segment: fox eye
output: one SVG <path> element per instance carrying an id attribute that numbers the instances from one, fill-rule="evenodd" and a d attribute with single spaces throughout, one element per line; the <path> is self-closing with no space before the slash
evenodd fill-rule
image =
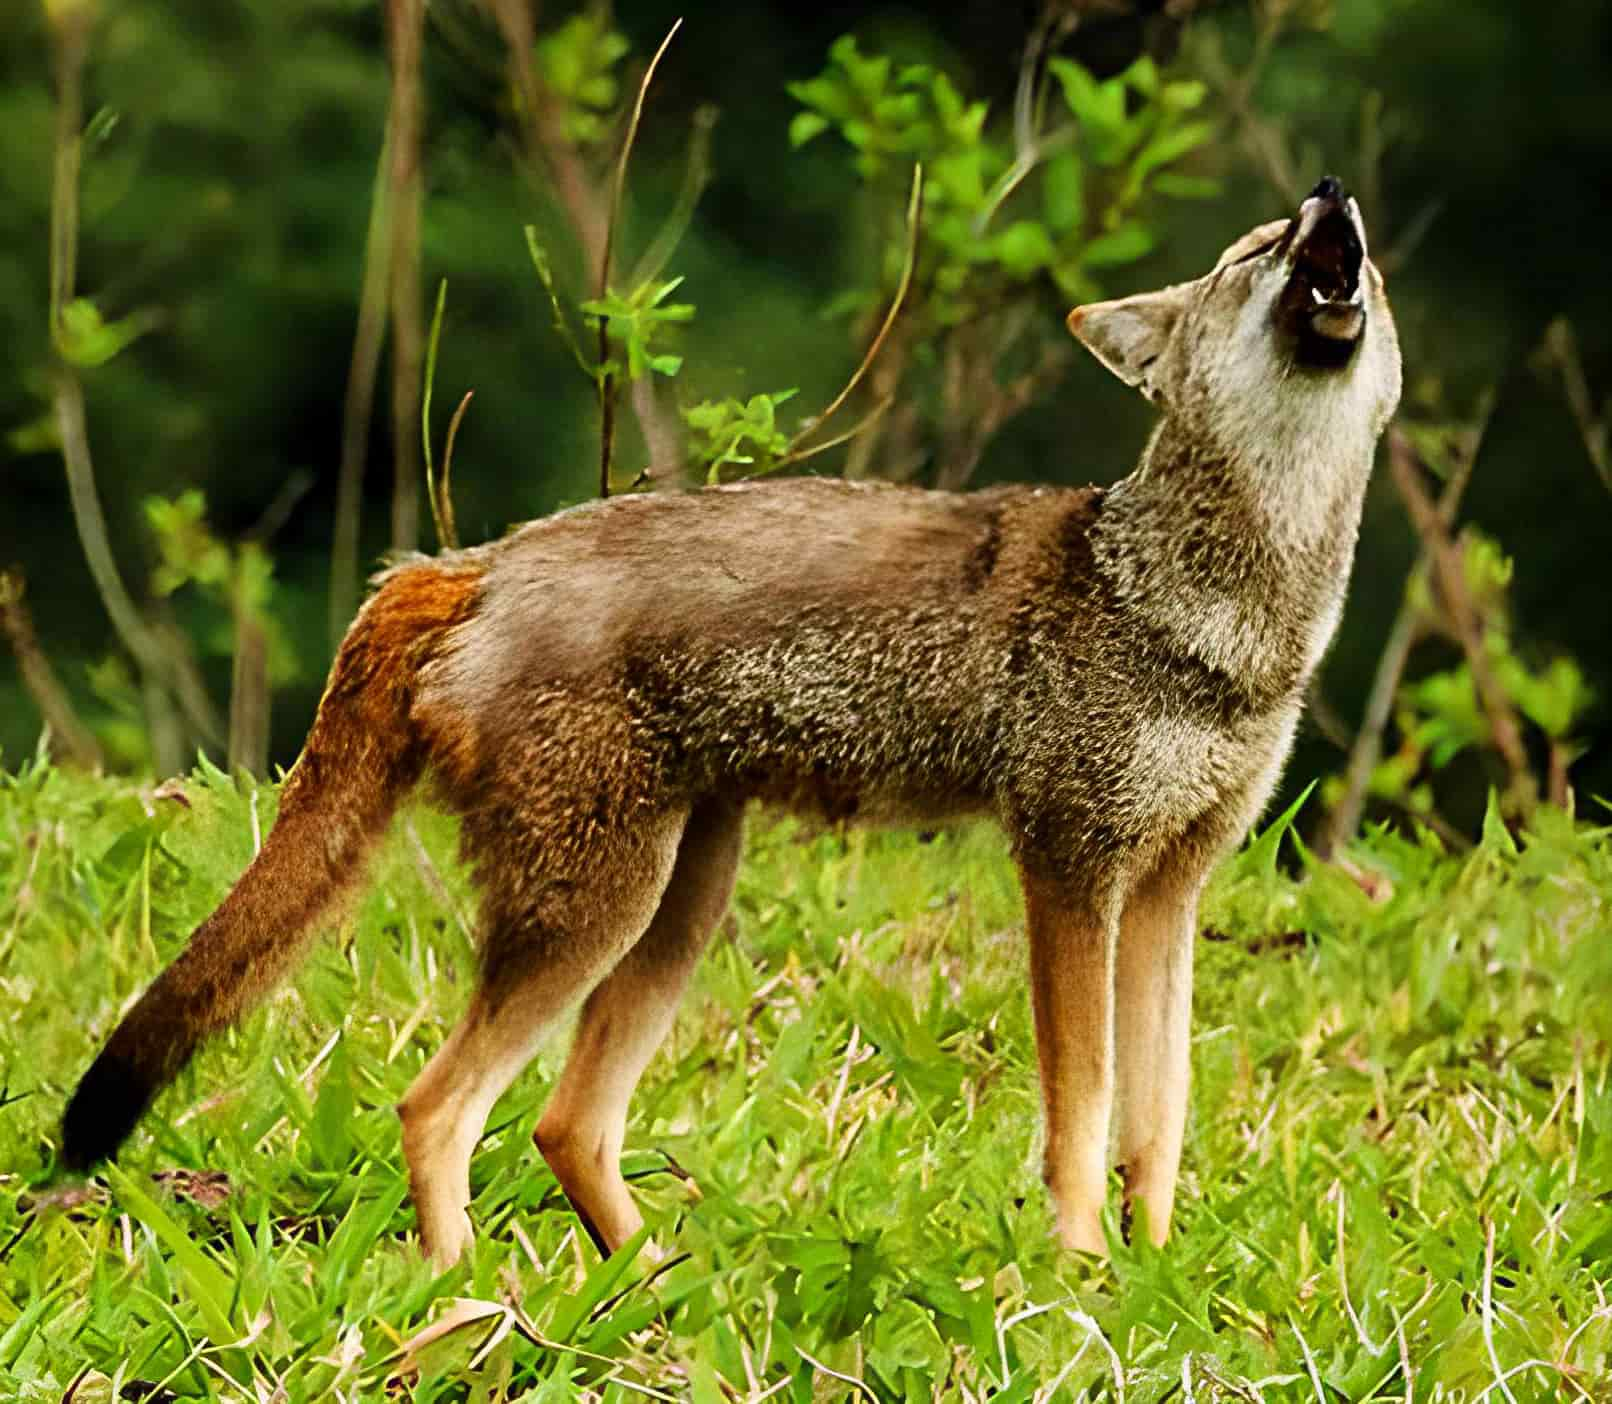
<path id="1" fill-rule="evenodd" d="M 1238 258 L 1233 260 L 1226 266 L 1234 266 L 1247 262 L 1271 252 L 1283 241 L 1279 238 L 1272 239 Z"/>

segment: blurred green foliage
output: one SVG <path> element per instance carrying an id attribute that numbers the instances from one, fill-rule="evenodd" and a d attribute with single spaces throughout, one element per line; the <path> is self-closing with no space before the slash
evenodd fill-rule
<path id="1" fill-rule="evenodd" d="M 721 107 L 707 190 L 655 286 L 699 307 L 693 321 L 640 334 L 667 307 L 626 280 L 600 303 L 627 361 L 663 358 L 700 473 L 754 469 L 789 443 L 776 386 L 799 389 L 789 409 L 817 410 L 847 381 L 900 268 L 900 191 L 915 157 L 930 173 L 910 325 L 937 339 L 1017 307 L 1002 376 L 1028 374 L 1071 300 L 1196 275 L 1226 240 L 1331 169 L 1359 194 L 1392 285 L 1407 358 L 1408 411 L 1437 417 L 1495 385 L 1499 402 L 1467 504 L 1514 567 L 1507 604 L 1519 705 L 1549 735 L 1568 729 L 1588 750 L 1574 772 L 1584 792 L 1612 794 L 1604 703 L 1612 678 L 1596 575 L 1612 546 L 1612 514 L 1556 380 L 1527 361 L 1550 318 L 1570 319 L 1597 406 L 1612 383 L 1612 281 L 1598 277 L 1609 149 L 1607 18 L 1591 6 L 1524 11 L 1503 0 L 1290 0 L 1197 7 L 1184 24 L 1153 6 L 1089 10 L 1055 39 L 1026 127 L 1018 77 L 1032 16 L 969 5 L 757 6 L 689 18 L 651 92 L 629 182 L 618 266 L 635 269 L 684 198 L 692 116 L 706 102 Z M 53 353 L 78 366 L 86 381 L 92 446 L 122 571 L 137 595 L 158 595 L 174 566 L 142 503 L 204 495 L 209 537 L 230 552 L 299 470 L 315 483 L 269 542 L 282 653 L 272 754 L 289 762 L 318 697 L 340 412 L 388 87 L 380 10 L 366 0 L 103 0 L 89 49 L 78 288 L 52 347 L 47 280 L 53 115 L 48 8 L 23 2 L 0 13 L 0 561 L 24 567 L 40 637 L 91 721 L 127 728 L 129 691 L 107 690 L 112 644 L 74 534 L 47 404 Z M 426 44 L 424 286 L 453 280 L 436 375 L 447 402 L 477 390 L 455 453 L 456 516 L 468 542 L 593 491 L 597 454 L 595 393 L 553 330 L 523 232 L 532 225 L 568 309 L 596 295 L 552 191 L 512 160 L 521 113 L 496 29 L 472 0 L 432 5 Z M 973 479 L 1111 480 L 1135 459 L 1149 413 L 1093 366 L 1078 362 L 979 448 Z M 623 0 L 614 9 L 544 10 L 536 63 L 592 173 L 608 172 L 621 107 L 674 14 L 667 6 Z M 1356 716 L 1415 547 L 1392 491 L 1380 483 L 1368 507 L 1354 592 L 1325 685 L 1340 715 Z M 941 467 L 943 374 L 921 346 L 906 352 L 904 400 L 933 432 L 911 436 L 919 480 Z M 32 749 L 37 723 L 9 657 L 0 657 L 0 753 L 12 764 Z M 172 592 L 179 626 L 202 641 L 227 628 L 227 601 L 205 586 Z M 386 427 L 376 423 L 363 551 L 373 561 L 385 542 Z M 1447 782 L 1448 804 L 1475 817 L 1492 772 L 1477 764 Z M 1306 736 L 1292 773 L 1337 767 L 1324 742 Z M 619 454 L 629 475 L 645 456 L 628 423 Z M 228 658 L 203 660 L 216 696 L 228 692 Z M 1433 646 L 1416 671 L 1457 668 Z"/>

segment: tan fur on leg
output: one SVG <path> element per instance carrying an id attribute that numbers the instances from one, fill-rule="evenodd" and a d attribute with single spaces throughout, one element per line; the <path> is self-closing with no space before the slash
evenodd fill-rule
<path id="1" fill-rule="evenodd" d="M 1155 1245 L 1164 1243 L 1170 1225 L 1189 1094 L 1191 990 L 1197 899 L 1203 876 L 1163 867 L 1132 892 L 1122 917 L 1116 968 L 1117 1159 L 1125 1168 L 1125 1201 L 1128 1208 L 1138 1200 L 1146 1205 L 1149 1238 Z"/>
<path id="2" fill-rule="evenodd" d="M 478 990 L 464 1018 L 422 1071 L 398 1107 L 424 1251 L 444 1267 L 456 1261 L 472 1240 L 468 1214 L 470 1157 L 494 1103 L 526 1065 L 546 1027 L 630 948 L 648 926 L 671 875 L 685 816 L 664 816 L 646 836 L 599 845 L 614 861 L 601 863 L 591 881 L 549 892 L 545 907 L 545 929 L 530 938 L 546 947 L 547 957 Z M 490 931 L 506 951 L 520 939 L 520 932 Z"/>
<path id="3" fill-rule="evenodd" d="M 731 804 L 713 803 L 695 812 L 687 826 L 671 879 L 649 930 L 586 1002 L 567 1065 L 533 1138 L 602 1252 L 615 1252 L 643 1223 L 619 1169 L 629 1100 L 642 1072 L 672 1024 L 681 993 L 727 903 L 736 874 L 741 842 L 741 811 Z"/>
<path id="4" fill-rule="evenodd" d="M 1069 886 L 1037 876 L 1024 871 L 1033 1006 L 1045 1117 L 1044 1177 L 1056 1207 L 1059 1237 L 1066 1247 L 1098 1254 L 1107 1253 L 1100 1219 L 1106 1191 L 1108 1139 L 1114 1092 L 1113 1021 L 1113 954 L 1116 922 Z"/>

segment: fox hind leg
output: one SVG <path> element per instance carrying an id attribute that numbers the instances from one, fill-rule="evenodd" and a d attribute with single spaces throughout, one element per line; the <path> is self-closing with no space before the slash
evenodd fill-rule
<path id="1" fill-rule="evenodd" d="M 444 1267 L 458 1260 L 473 1238 L 468 1217 L 470 1157 L 494 1103 L 523 1069 L 550 1023 L 615 964 L 649 926 L 672 871 L 687 812 L 666 812 L 631 833 L 605 834 L 590 846 L 588 870 L 560 880 L 528 875 L 509 884 L 525 901 L 501 891 L 488 892 L 485 974 L 462 1020 L 423 1069 L 399 1105 L 405 1154 L 425 1252 Z"/>
<path id="2" fill-rule="evenodd" d="M 567 1063 L 533 1138 L 601 1253 L 615 1251 L 643 1225 L 619 1168 L 629 1100 L 641 1075 L 672 1024 L 680 996 L 732 893 L 741 845 L 741 810 L 727 803 L 711 801 L 696 807 L 684 832 L 673 872 L 650 928 L 590 996 L 583 1008 Z"/>

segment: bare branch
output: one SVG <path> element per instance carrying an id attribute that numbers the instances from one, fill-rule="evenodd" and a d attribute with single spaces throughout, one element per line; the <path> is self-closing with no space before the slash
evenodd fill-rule
<path id="1" fill-rule="evenodd" d="M 415 430 L 419 422 L 424 333 L 420 288 L 421 153 L 423 114 L 421 83 L 424 0 L 386 0 L 387 31 L 392 83 L 388 122 L 388 206 L 391 222 L 390 285 L 393 480 L 390 541 L 394 550 L 413 550 L 419 542 L 420 445 Z"/>
<path id="2" fill-rule="evenodd" d="M 387 294 L 391 281 L 392 236 L 387 174 L 390 169 L 389 141 L 383 144 L 375 175 L 366 241 L 362 287 L 343 408 L 343 423 L 332 556 L 329 608 L 329 638 L 333 652 L 356 611 L 359 584 L 358 551 L 363 477 L 380 355 L 385 335 Z"/>
<path id="3" fill-rule="evenodd" d="M 1370 781 L 1382 756 L 1383 738 L 1410 654 L 1423 635 L 1417 600 L 1432 568 L 1436 543 L 1423 534 L 1421 550 L 1406 579 L 1399 608 L 1378 662 L 1361 726 L 1355 738 L 1345 774 L 1345 792 L 1328 816 L 1316 846 L 1320 857 L 1329 858 L 1357 831 Z M 1465 437 L 1434 513 L 1439 530 L 1445 537 L 1453 526 L 1477 457 L 1488 416 L 1485 408 L 1475 429 Z M 1403 437 L 1393 429 L 1391 443 Z"/>
<path id="4" fill-rule="evenodd" d="M 268 670 L 269 641 L 264 622 L 238 589 L 233 609 L 234 645 L 230 701 L 228 762 L 231 769 L 242 768 L 260 779 L 267 773 L 270 712 L 270 688 Z"/>
<path id="5" fill-rule="evenodd" d="M 1513 812 L 1526 816 L 1538 801 L 1537 782 L 1529 764 L 1518 715 L 1495 674 L 1486 646 L 1482 617 L 1467 584 L 1463 551 L 1422 482 L 1422 466 L 1414 449 L 1401 430 L 1390 431 L 1390 462 L 1394 479 L 1429 556 L 1430 574 L 1453 634 L 1465 654 L 1475 688 L 1489 724 L 1492 740 L 1508 771 L 1507 799 Z"/>
<path id="6" fill-rule="evenodd" d="M 1061 378 L 1073 355 L 1063 342 L 1045 344 L 1035 366 L 1003 385 L 996 380 L 994 369 L 1002 353 L 971 354 L 976 346 L 958 329 L 948 338 L 946 360 L 948 441 L 940 454 L 934 481 L 937 488 L 957 490 L 969 482 L 988 444 L 1007 422 L 1021 413 Z M 1005 339 L 1011 344 L 1013 332 Z"/>
<path id="7" fill-rule="evenodd" d="M 215 743 L 222 739 L 222 726 L 184 640 L 169 646 L 150 628 L 129 596 L 113 556 L 91 457 L 82 384 L 76 368 L 63 349 L 61 316 L 73 298 L 79 234 L 78 203 L 83 102 L 82 80 L 90 33 L 90 12 L 84 7 L 65 7 L 53 25 L 57 98 L 51 213 L 51 335 L 58 352 L 54 378 L 53 408 L 75 522 L 90 570 L 114 629 L 147 678 L 172 692 L 196 733 Z"/>
<path id="8" fill-rule="evenodd" d="M 15 654 L 24 685 L 50 731 L 52 750 L 61 760 L 81 768 L 98 771 L 104 767 L 104 755 L 94 734 L 79 718 L 69 695 L 38 642 L 30 614 L 24 601 L 25 583 L 20 570 L 0 571 L 0 627 Z"/>
<path id="9" fill-rule="evenodd" d="M 1306 183 L 1297 175 L 1296 166 L 1280 127 L 1260 114 L 1254 106 L 1254 90 L 1287 21 L 1283 7 L 1273 6 L 1255 9 L 1256 32 L 1254 52 L 1245 70 L 1234 72 L 1217 46 L 1206 57 L 1206 67 L 1220 91 L 1224 108 L 1232 115 L 1243 150 L 1285 203 L 1294 204 L 1302 194 Z"/>
<path id="10" fill-rule="evenodd" d="M 1542 348 L 1548 360 L 1558 368 L 1562 376 L 1564 391 L 1588 456 L 1604 486 L 1612 492 L 1612 457 L 1608 448 L 1608 425 L 1606 411 L 1596 412 L 1571 323 L 1559 317 L 1548 326 Z"/>
<path id="11" fill-rule="evenodd" d="M 565 132 L 565 102 L 547 90 L 538 71 L 535 56 L 536 37 L 530 0 L 482 0 L 493 15 L 508 48 L 511 77 L 523 119 L 521 133 L 527 175 L 536 181 L 540 170 L 546 170 L 581 251 L 585 268 L 593 272 L 603 266 L 606 236 L 610 221 L 606 194 L 589 169 L 580 150 Z M 629 401 L 649 452 L 652 477 L 657 481 L 680 479 L 684 462 L 682 430 L 676 416 L 658 401 L 652 377 L 642 377 L 632 383 Z"/>
<path id="12" fill-rule="evenodd" d="M 646 96 L 658 65 L 683 23 L 680 17 L 672 25 L 648 64 L 638 87 L 625 136 L 614 171 L 603 249 L 599 262 L 597 291 L 600 298 L 608 294 L 614 242 L 620 219 L 620 211 L 625 188 L 627 166 L 636 140 Z"/>
<path id="13" fill-rule="evenodd" d="M 877 358 L 896 321 L 907 296 L 915 267 L 922 208 L 922 167 L 919 163 L 914 169 L 906 216 L 907 243 L 902 270 L 895 294 L 878 330 L 867 348 L 861 361 L 841 391 L 820 414 L 807 423 L 792 439 L 778 466 L 796 462 L 810 451 L 804 448 L 804 441 L 824 425 L 847 401 Z"/>
<path id="14" fill-rule="evenodd" d="M 451 470 L 454 447 L 459 429 L 474 394 L 474 390 L 467 390 L 461 399 L 450 420 L 445 443 L 442 474 L 440 486 L 440 513 L 444 533 L 443 544 L 450 549 L 458 549 L 459 541 L 451 493 Z"/>

